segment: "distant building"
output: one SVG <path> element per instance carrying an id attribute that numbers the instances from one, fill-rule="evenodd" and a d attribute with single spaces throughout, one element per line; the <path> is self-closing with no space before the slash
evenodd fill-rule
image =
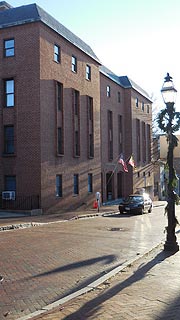
<path id="1" fill-rule="evenodd" d="M 2 208 L 27 209 L 35 209 L 40 208 L 44 212 L 53 212 L 74 209 L 84 205 L 91 205 L 96 191 L 101 191 L 103 202 L 125 196 L 129 193 L 139 191 L 143 188 L 153 195 L 153 170 L 151 164 L 151 140 L 152 102 L 146 93 L 127 77 L 119 77 L 112 73 L 102 66 L 98 58 L 89 46 L 38 6 L 34 4 L 13 8 L 3 0 L 0 4 L 0 66 L 0 102 L 1 110 L 0 117 L 2 125 L 0 132 L 0 189 L 1 193 L 7 191 L 15 193 L 15 200 L 11 201 L 2 198 L 0 204 Z M 129 166 L 126 174 L 118 161 L 121 152 L 126 159 L 133 154 L 136 166 L 136 170 Z"/>

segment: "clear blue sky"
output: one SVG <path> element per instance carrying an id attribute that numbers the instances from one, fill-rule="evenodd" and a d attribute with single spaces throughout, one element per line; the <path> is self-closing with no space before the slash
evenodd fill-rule
<path id="1" fill-rule="evenodd" d="M 168 71 L 173 78 L 175 86 L 178 91 L 176 105 L 177 110 L 180 111 L 180 47 L 179 43 L 180 25 L 180 0 L 174 0 L 169 1 L 159 0 L 93 0 L 89 1 L 85 0 L 31 0 L 5 0 L 10 4 L 15 7 L 36 2 L 41 7 L 69 29 L 92 47 L 95 53 L 103 64 L 118 75 L 127 75 L 156 99 L 156 103 L 161 110 L 164 107 L 160 93 L 164 78 Z"/>

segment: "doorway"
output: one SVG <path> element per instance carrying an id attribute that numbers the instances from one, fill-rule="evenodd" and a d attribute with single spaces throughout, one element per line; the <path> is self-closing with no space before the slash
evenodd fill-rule
<path id="1" fill-rule="evenodd" d="M 113 200 L 114 198 L 114 177 L 113 172 L 108 172 L 106 175 L 106 193 L 107 201 Z"/>

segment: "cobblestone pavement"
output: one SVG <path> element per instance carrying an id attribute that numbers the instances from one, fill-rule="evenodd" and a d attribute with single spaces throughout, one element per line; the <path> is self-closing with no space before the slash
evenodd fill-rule
<path id="1" fill-rule="evenodd" d="M 180 270 L 179 266 L 180 256 L 180 251 L 170 256 L 162 250 L 164 246 L 160 245 L 131 265 L 124 269 L 115 276 L 106 281 L 90 292 L 80 296 L 60 306 L 52 312 L 38 317 L 39 320 L 82 320 L 86 319 L 93 320 L 154 320 L 180 320 Z"/>
<path id="2" fill-rule="evenodd" d="M 154 213 L 148 215 L 124 217 L 114 214 L 106 217 L 96 216 L 92 219 L 79 219 L 57 222 L 58 218 L 51 221 L 46 217 L 45 222 L 54 222 L 37 225 L 37 227 L 0 232 L 0 249 L 1 253 L 0 270 L 3 279 L 0 283 L 0 319 L 14 320 L 19 319 L 29 319 L 29 315 L 39 310 L 48 310 L 47 306 L 64 297 L 84 288 L 92 289 L 91 284 L 115 268 L 120 270 L 155 246 L 164 239 L 163 226 L 167 224 L 163 212 L 161 216 L 154 208 Z M 59 307 L 57 311 L 47 315 L 43 315 L 43 319 L 111 319 L 110 310 L 115 311 L 113 304 L 106 309 L 106 305 L 111 299 L 105 299 L 106 290 L 110 289 L 111 281 L 115 279 L 105 280 L 104 285 L 99 285 L 96 289 Z M 122 278 L 122 287 L 108 291 L 109 297 L 115 301 L 117 295 L 127 288 L 131 289 L 133 285 L 141 283 L 144 278 L 138 273 L 132 269 L 132 274 L 129 278 L 128 272 L 131 272 L 131 268 L 127 268 L 117 276 Z M 146 297 L 147 289 L 137 295 L 136 303 L 138 307 L 138 299 L 142 303 L 151 299 Z M 128 305 L 127 313 L 131 314 L 129 305 L 132 298 L 130 292 L 123 295 Z M 112 319 L 129 319 L 126 313 L 122 314 L 117 310 L 117 317 L 115 313 Z M 133 273 L 138 274 L 139 280 L 133 281 Z M 137 316 L 131 319 L 157 319 L 155 318 L 141 318 Z M 130 280 L 130 286 L 127 280 L 123 278 L 126 274 Z M 28 219 L 21 220 L 17 223 L 27 223 Z M 171 265 L 170 258 L 163 260 L 169 262 L 166 266 Z M 162 254 L 160 249 L 159 255 L 160 260 Z M 139 270 L 144 271 L 140 264 Z M 42 219 L 35 222 L 42 223 Z M 96 306 L 96 297 L 99 302 Z M 115 306 L 121 303 L 116 301 Z M 155 257 L 149 261 L 155 261 Z M 100 316 L 102 310 L 104 316 Z M 6 224 L 0 222 L 1 226 Z M 125 301 L 121 300 L 123 306 Z M 167 318 L 173 320 L 177 318 Z M 71 218 L 75 217 L 72 213 Z M 108 207 L 105 212 L 108 213 Z M 95 307 L 93 305 L 95 298 Z"/>

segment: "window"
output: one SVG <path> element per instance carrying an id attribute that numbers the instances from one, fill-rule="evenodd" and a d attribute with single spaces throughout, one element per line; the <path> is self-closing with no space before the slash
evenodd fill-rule
<path id="1" fill-rule="evenodd" d="M 57 140 L 58 146 L 57 145 L 58 151 L 59 156 L 61 153 L 61 155 L 64 154 L 64 150 L 63 137 L 63 131 L 61 127 L 58 127 L 58 142 Z"/>
<path id="2" fill-rule="evenodd" d="M 74 174 L 74 195 L 78 195 L 79 193 L 79 175 L 78 174 Z"/>
<path id="3" fill-rule="evenodd" d="M 14 154 L 14 126 L 4 126 L 4 153 L 7 154 Z"/>
<path id="4" fill-rule="evenodd" d="M 151 112 L 150 111 L 150 108 L 148 104 L 147 106 L 147 113 Z"/>
<path id="5" fill-rule="evenodd" d="M 139 101 L 137 97 L 135 101 L 136 108 L 138 108 L 139 104 Z"/>
<path id="6" fill-rule="evenodd" d="M 88 145 L 88 158 L 93 158 L 94 156 L 94 125 L 93 108 L 93 98 L 88 96 L 87 97 L 87 127 Z"/>
<path id="7" fill-rule="evenodd" d="M 136 119 L 136 140 L 137 156 L 137 161 L 138 163 L 141 159 L 141 154 L 140 139 L 140 120 L 138 119 Z"/>
<path id="8" fill-rule="evenodd" d="M 79 132 L 77 129 L 74 133 L 74 146 L 75 156 L 80 156 L 80 152 L 79 137 Z"/>
<path id="9" fill-rule="evenodd" d="M 4 186 L 4 190 L 7 191 L 16 191 L 16 176 L 5 176 Z"/>
<path id="10" fill-rule="evenodd" d="M 143 160 L 142 158 L 143 162 L 146 162 L 146 127 L 145 122 L 142 122 L 142 146 Z"/>
<path id="11" fill-rule="evenodd" d="M 118 92 L 118 103 L 122 102 L 121 101 L 121 94 L 122 93 Z"/>
<path id="12" fill-rule="evenodd" d="M 151 160 L 151 128 L 149 124 L 147 124 L 147 159 L 149 163 Z"/>
<path id="13" fill-rule="evenodd" d="M 63 87 L 62 83 L 57 82 L 57 109 L 60 111 L 62 111 L 63 107 Z"/>
<path id="14" fill-rule="evenodd" d="M 14 39 L 10 39 L 8 40 L 4 40 L 4 55 L 5 57 L 9 57 L 14 56 L 15 52 L 14 45 Z"/>
<path id="15" fill-rule="evenodd" d="M 74 56 L 72 56 L 72 71 L 76 73 L 77 71 L 77 58 Z"/>
<path id="16" fill-rule="evenodd" d="M 110 97 L 111 93 L 110 90 L 110 86 L 107 86 L 106 91 L 107 97 Z"/>
<path id="17" fill-rule="evenodd" d="M 93 188 L 92 179 L 92 174 L 88 174 L 88 192 L 91 193 L 93 192 Z"/>
<path id="18" fill-rule="evenodd" d="M 123 137 L 122 122 L 122 116 L 120 115 L 118 115 L 118 144 L 119 154 L 121 154 L 123 150 L 123 145 L 122 147 L 123 140 L 122 135 Z"/>
<path id="19" fill-rule="evenodd" d="M 74 93 L 74 114 L 77 116 L 79 116 L 79 91 L 75 90 Z"/>
<path id="20" fill-rule="evenodd" d="M 80 155 L 80 108 L 79 95 L 79 91 L 75 90 L 73 90 L 73 111 L 72 109 L 73 115 L 73 153 L 74 157 L 79 157 Z"/>
<path id="21" fill-rule="evenodd" d="M 56 196 L 58 197 L 62 197 L 62 175 L 56 175 Z"/>
<path id="22" fill-rule="evenodd" d="M 56 128 L 57 132 L 56 139 L 56 151 L 58 156 L 60 155 L 61 157 L 64 153 L 64 117 L 63 98 L 63 84 L 58 82 L 56 82 L 56 121 L 57 125 Z"/>
<path id="23" fill-rule="evenodd" d="M 8 79 L 7 81 L 6 79 L 4 83 L 5 87 L 5 107 L 14 107 L 14 80 L 12 79 Z"/>
<path id="24" fill-rule="evenodd" d="M 142 110 L 144 113 L 144 102 L 142 102 Z"/>
<path id="25" fill-rule="evenodd" d="M 54 61 L 58 63 L 60 62 L 60 47 L 58 45 L 54 45 Z"/>
<path id="26" fill-rule="evenodd" d="M 109 152 L 108 156 L 109 160 L 113 160 L 113 116 L 112 111 L 108 111 L 108 154 Z"/>
<path id="27" fill-rule="evenodd" d="M 86 65 L 86 80 L 91 80 L 91 67 L 88 65 Z"/>

